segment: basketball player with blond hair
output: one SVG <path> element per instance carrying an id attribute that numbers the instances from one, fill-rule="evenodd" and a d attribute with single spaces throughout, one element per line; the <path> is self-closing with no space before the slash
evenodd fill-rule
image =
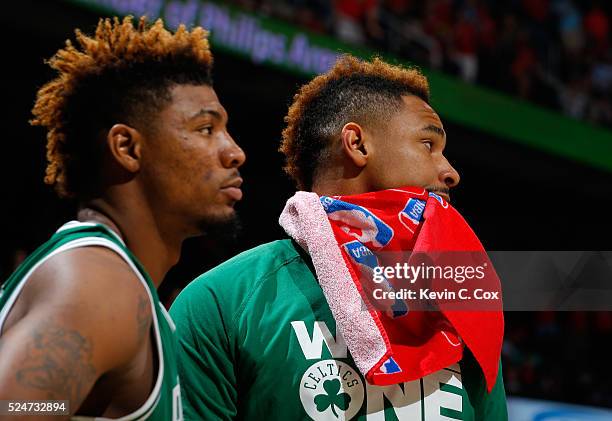
<path id="1" fill-rule="evenodd" d="M 0 400 L 68 400 L 68 413 L 78 418 L 182 420 L 181 393 L 176 363 L 174 324 L 160 303 L 156 290 L 167 272 L 178 260 L 183 239 L 204 233 L 211 227 L 231 222 L 235 216 L 234 205 L 241 197 L 239 169 L 246 157 L 227 131 L 227 114 L 213 89 L 211 77 L 212 59 L 206 31 L 200 27 L 188 30 L 182 25 L 173 33 L 164 28 L 161 19 L 151 25 L 143 18 L 136 22 L 131 17 L 101 20 L 91 37 L 76 30 L 76 46 L 69 41 L 49 62 L 59 75 L 39 90 L 32 123 L 47 128 L 47 169 L 45 181 L 63 198 L 71 198 L 79 203 L 78 218 L 60 227 L 50 240 L 37 249 L 4 284 L 0 297 Z"/>

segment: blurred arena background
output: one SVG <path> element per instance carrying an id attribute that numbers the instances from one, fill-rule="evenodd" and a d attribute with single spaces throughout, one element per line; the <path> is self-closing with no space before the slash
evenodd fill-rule
<path id="1" fill-rule="evenodd" d="M 215 88 L 230 115 L 229 130 L 247 154 L 243 201 L 237 205 L 244 227 L 238 243 L 221 243 L 204 238 L 187 241 L 182 259 L 162 285 L 160 294 L 168 306 L 177 292 L 196 275 L 247 248 L 284 236 L 276 220 L 294 187 L 281 171 L 282 159 L 277 150 L 287 107 L 298 86 L 318 71 L 324 71 L 342 50 L 365 56 L 379 54 L 390 60 L 421 66 L 431 81 L 434 108 L 441 114 L 448 136 L 447 156 L 463 177 L 453 196 L 454 204 L 472 225 L 488 250 L 610 250 L 612 191 L 612 2 L 592 0 L 238 0 L 223 3 L 199 0 L 102 0 L 54 1 L 12 0 L 2 3 L 1 25 L 4 33 L 1 87 L 5 104 L 2 117 L 4 143 L 0 193 L 2 204 L 0 255 L 1 280 L 5 280 L 19 262 L 73 214 L 73 204 L 60 202 L 42 182 L 45 161 L 43 129 L 28 126 L 36 89 L 53 76 L 43 60 L 49 58 L 78 27 L 90 33 L 101 16 L 133 14 L 165 18 L 169 26 L 200 24 L 212 31 Z M 599 412 L 584 405 L 612 409 L 612 365 L 609 360 L 612 334 L 612 312 L 507 312 L 503 366 L 512 420 L 611 420 L 612 411 Z M 576 407 L 537 402 L 533 399 L 580 405 Z"/>

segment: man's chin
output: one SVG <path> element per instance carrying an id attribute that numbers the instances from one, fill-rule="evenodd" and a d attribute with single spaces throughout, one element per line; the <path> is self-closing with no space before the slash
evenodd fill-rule
<path id="1" fill-rule="evenodd" d="M 204 236 L 214 239 L 223 240 L 235 240 L 239 235 L 242 228 L 240 220 L 236 211 L 232 209 L 231 211 L 222 215 L 214 215 L 208 216 L 201 220 L 199 225 L 200 231 Z"/>

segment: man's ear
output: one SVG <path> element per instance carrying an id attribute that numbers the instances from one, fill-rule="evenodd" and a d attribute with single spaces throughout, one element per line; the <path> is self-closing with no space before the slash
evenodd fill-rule
<path id="1" fill-rule="evenodd" d="M 343 152 L 349 160 L 351 160 L 356 167 L 362 168 L 367 164 L 368 152 L 364 139 L 364 133 L 362 128 L 358 123 L 350 122 L 343 126 L 341 133 L 341 139 Z"/>
<path id="2" fill-rule="evenodd" d="M 112 126 L 107 135 L 107 142 L 112 157 L 116 163 L 130 173 L 135 173 L 140 171 L 142 146 L 143 142 L 142 135 L 135 129 L 124 124 L 116 124 Z"/>

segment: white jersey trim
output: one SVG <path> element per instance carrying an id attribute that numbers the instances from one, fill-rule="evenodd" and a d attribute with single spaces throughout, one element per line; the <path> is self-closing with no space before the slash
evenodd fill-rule
<path id="1" fill-rule="evenodd" d="M 35 270 L 52 257 L 62 252 L 80 247 L 95 246 L 100 246 L 108 248 L 114 251 L 127 263 L 137 276 L 144 287 L 149 298 L 153 318 L 153 322 L 158 353 L 158 373 L 155 385 L 151 393 L 143 405 L 135 411 L 123 417 L 113 419 L 101 417 L 73 417 L 72 420 L 97 420 L 102 421 L 106 420 L 125 421 L 145 420 L 153 411 L 157 405 L 161 397 L 160 392 L 163 381 L 164 367 L 164 355 L 156 310 L 157 306 L 146 281 L 127 254 L 116 244 L 109 240 L 104 238 L 92 237 L 86 237 L 65 243 L 41 259 L 26 273 L 10 296 L 0 314 L 0 334 L 1 336 L 3 326 L 8 314 L 22 291 L 27 281 Z M 98 224 L 88 223 L 81 223 L 77 221 L 71 221 L 60 228 L 57 232 L 72 228 L 79 226 L 93 226 Z"/>
<path id="2" fill-rule="evenodd" d="M 102 223 L 98 222 L 84 222 L 73 220 L 66 223 L 59 228 L 56 232 L 57 233 L 70 229 L 78 227 L 89 226 L 91 227 L 96 226 L 100 226 L 104 227 L 107 231 L 123 245 L 126 246 L 125 242 L 123 240 L 116 232 L 106 225 Z"/>
<path id="3" fill-rule="evenodd" d="M 161 302 L 159 302 L 159 307 L 161 311 L 161 312 L 165 318 L 171 329 L 174 333 L 176 330 L 176 326 L 172 319 L 170 315 Z"/>

